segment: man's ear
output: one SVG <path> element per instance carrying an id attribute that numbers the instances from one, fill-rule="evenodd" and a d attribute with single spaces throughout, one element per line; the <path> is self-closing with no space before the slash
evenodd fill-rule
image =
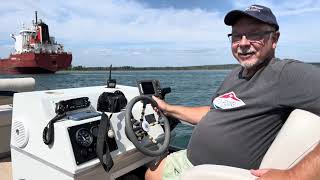
<path id="1" fill-rule="evenodd" d="M 278 31 L 277 31 L 273 34 L 272 39 L 272 48 L 275 49 L 277 45 L 278 40 L 280 36 L 280 32 Z"/>

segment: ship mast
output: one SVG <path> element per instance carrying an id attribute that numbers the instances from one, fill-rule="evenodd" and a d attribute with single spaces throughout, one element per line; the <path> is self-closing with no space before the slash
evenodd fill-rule
<path id="1" fill-rule="evenodd" d="M 35 23 L 37 26 L 37 11 L 35 11 Z"/>

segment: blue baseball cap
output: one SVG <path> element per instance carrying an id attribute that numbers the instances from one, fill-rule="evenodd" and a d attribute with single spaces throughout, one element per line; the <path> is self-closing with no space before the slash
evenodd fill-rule
<path id="1" fill-rule="evenodd" d="M 275 27 L 277 32 L 278 29 L 279 31 L 279 26 L 276 19 L 275 15 L 272 12 L 270 8 L 264 6 L 258 5 L 251 5 L 251 6 L 245 9 L 244 11 L 240 10 L 233 10 L 228 13 L 227 14 L 224 19 L 225 24 L 230 26 L 234 25 L 239 18 L 245 16 L 253 18 L 261 22 L 269 24 Z"/>

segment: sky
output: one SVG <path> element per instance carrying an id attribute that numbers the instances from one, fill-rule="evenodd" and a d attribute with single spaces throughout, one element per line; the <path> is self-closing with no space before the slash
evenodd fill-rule
<path id="1" fill-rule="evenodd" d="M 64 45 L 65 49 L 73 54 L 72 66 L 110 66 L 133 66 L 138 67 L 161 66 L 189 66 L 200 65 L 233 64 L 237 63 L 231 53 L 230 43 L 226 35 L 231 32 L 231 27 L 225 25 L 223 20 L 227 12 L 234 9 L 244 9 L 253 4 L 258 4 L 270 7 L 276 16 L 279 24 L 281 34 L 275 55 L 280 58 L 288 58 L 300 60 L 306 62 L 320 62 L 319 56 L 320 52 L 319 44 L 320 40 L 320 0 L 284 0 L 280 1 L 274 0 L 269 1 L 263 0 L 252 1 L 248 0 L 126 0 L 15 0 L 6 1 L 1 0 L 0 7 L 0 57 L 4 58 L 14 51 L 14 41 L 9 34 L 17 34 L 23 25 L 30 26 L 34 17 L 34 11 L 38 11 L 38 18 L 43 20 L 49 27 L 50 36 L 54 36 L 56 40 Z"/>

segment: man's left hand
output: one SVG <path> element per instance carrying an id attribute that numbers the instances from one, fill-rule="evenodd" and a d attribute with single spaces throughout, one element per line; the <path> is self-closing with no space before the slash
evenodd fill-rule
<path id="1" fill-rule="evenodd" d="M 291 180 L 293 178 L 291 173 L 290 170 L 286 170 L 270 169 L 259 169 L 257 170 L 250 170 L 251 174 L 252 174 L 257 177 L 258 177 L 257 180 Z"/>

